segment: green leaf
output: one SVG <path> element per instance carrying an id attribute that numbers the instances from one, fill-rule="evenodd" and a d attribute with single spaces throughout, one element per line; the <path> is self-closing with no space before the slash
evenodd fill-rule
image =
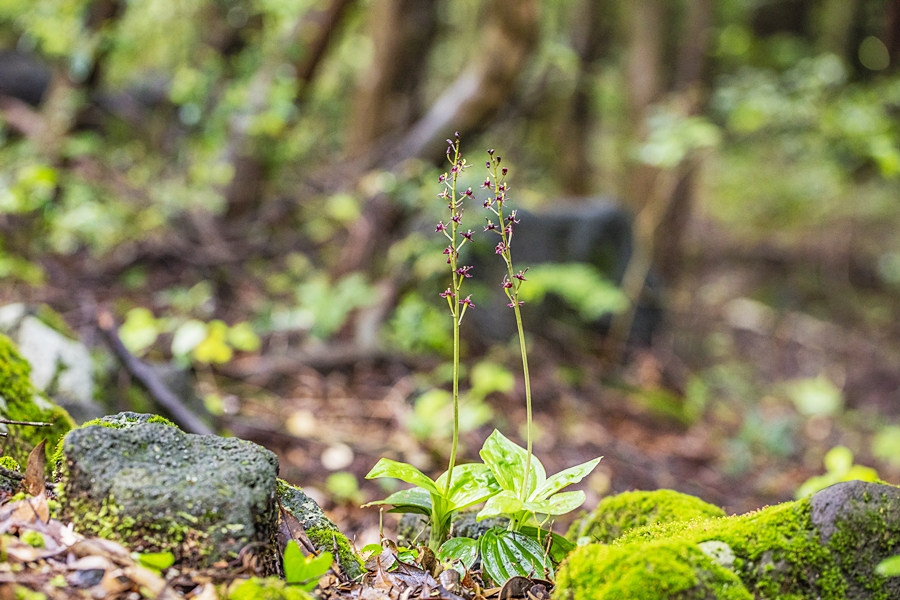
<path id="1" fill-rule="evenodd" d="M 316 587 L 319 579 L 330 569 L 334 559 L 330 552 L 324 552 L 319 555 L 304 556 L 295 541 L 291 540 L 285 549 L 283 562 L 284 566 L 285 580 L 288 584 L 299 584 L 302 589 L 310 591 Z"/>
<path id="2" fill-rule="evenodd" d="M 477 520 L 480 521 L 487 518 L 502 516 L 512 517 L 524 509 L 524 504 L 518 497 L 514 491 L 505 490 L 488 499 L 481 511 L 477 515 Z"/>
<path id="3" fill-rule="evenodd" d="M 151 553 L 144 553 L 138 554 L 136 558 L 141 565 L 142 566 L 158 572 L 164 571 L 173 565 L 175 561 L 174 555 L 170 552 L 155 552 Z"/>
<path id="4" fill-rule="evenodd" d="M 544 553 L 543 549 L 535 540 L 520 533 L 510 531 L 500 528 L 492 528 L 479 538 L 479 547 L 482 558 L 482 568 L 484 573 L 498 585 L 503 585 L 509 578 L 516 576 L 544 578 L 551 579 L 553 574 L 552 563 Z"/>
<path id="5" fill-rule="evenodd" d="M 461 537 L 456 537 L 448 540 L 442 545 L 437 554 L 437 558 L 443 563 L 449 563 L 454 561 L 458 561 L 467 569 L 471 568 L 478 556 L 479 542 L 471 538 Z"/>
<path id="6" fill-rule="evenodd" d="M 519 532 L 526 536 L 535 540 L 541 547 L 546 549 L 548 536 L 552 538 L 549 550 L 549 555 L 554 564 L 560 564 L 566 557 L 571 552 L 577 547 L 576 544 L 559 534 L 546 531 L 537 527 L 527 525 L 521 527 Z"/>
<path id="7" fill-rule="evenodd" d="M 457 466 L 454 470 L 452 484 L 447 496 L 450 510 L 458 511 L 483 501 L 499 492 L 500 488 L 490 469 L 482 463 L 470 463 Z M 437 479 L 436 486 L 443 491 L 446 482 L 446 472 Z"/>
<path id="8" fill-rule="evenodd" d="M 194 319 L 189 319 L 180 325 L 174 332 L 171 345 L 171 351 L 174 356 L 179 357 L 187 355 L 206 339 L 208 334 L 206 324 L 201 321 Z"/>
<path id="9" fill-rule="evenodd" d="M 232 348 L 227 344 L 226 339 L 228 327 L 222 320 L 212 320 L 207 325 L 207 337 L 194 348 L 191 354 L 196 361 L 207 364 L 215 364 L 226 363 L 231 360 L 233 353 Z"/>
<path id="10" fill-rule="evenodd" d="M 259 349 L 261 344 L 259 337 L 253 330 L 249 323 L 245 322 L 240 322 L 231 327 L 228 331 L 227 340 L 235 349 L 245 351 L 253 352 Z"/>
<path id="11" fill-rule="evenodd" d="M 585 500 L 585 495 L 583 491 L 573 491 L 571 492 L 564 492 L 556 494 L 545 500 L 533 502 L 528 502 L 524 504 L 524 509 L 533 513 L 549 515 L 560 515 L 565 514 L 574 510 L 583 504 Z"/>
<path id="12" fill-rule="evenodd" d="M 126 320 L 119 329 L 119 336 L 122 342 L 130 352 L 139 355 L 156 341 L 159 334 L 159 325 L 151 312 L 145 308 L 139 307 L 131 310 L 127 313 Z"/>
<path id="13" fill-rule="evenodd" d="M 884 577 L 889 577 L 900 576 L 900 554 L 883 560 L 876 566 L 875 571 L 876 574 Z"/>
<path id="14" fill-rule="evenodd" d="M 424 489 L 417 487 L 412 489 L 401 490 L 390 495 L 383 500 L 377 501 L 373 501 L 363 505 L 363 508 L 376 505 L 391 505 L 395 507 L 388 512 L 409 513 L 416 513 L 430 516 L 432 509 L 432 502 L 431 495 Z"/>
<path id="15" fill-rule="evenodd" d="M 492 434 L 488 437 L 479 453 L 483 461 L 491 470 L 502 489 L 517 492 L 521 492 L 523 484 L 526 480 L 525 467 L 527 459 L 527 451 L 511 441 L 495 429 Z M 526 496 L 528 496 L 545 482 L 546 474 L 543 466 L 536 456 L 531 456 L 531 472 L 527 474 Z"/>
<path id="16" fill-rule="evenodd" d="M 419 487 L 427 491 L 431 494 L 442 495 L 442 492 L 436 487 L 435 482 L 425 475 L 419 470 L 411 465 L 385 458 L 381 458 L 366 476 L 366 479 L 371 479 L 385 477 L 394 478 Z"/>
<path id="17" fill-rule="evenodd" d="M 568 468 L 553 475 L 546 480 L 529 498 L 537 501 L 548 497 L 567 486 L 579 482 L 586 476 L 591 473 L 600 461 L 602 456 L 592 460 L 573 467 Z"/>

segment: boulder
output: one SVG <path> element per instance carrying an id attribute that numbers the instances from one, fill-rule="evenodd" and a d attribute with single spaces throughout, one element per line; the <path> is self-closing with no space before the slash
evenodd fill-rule
<path id="1" fill-rule="evenodd" d="M 559 570 L 555 598 L 571 600 L 614 598 L 745 599 L 888 599 L 900 597 L 900 578 L 886 578 L 873 573 L 881 559 L 900 553 L 900 488 L 888 485 L 848 481 L 819 492 L 811 498 L 777 505 L 739 516 L 659 523 L 632 529 L 608 544 L 595 543 L 580 547 L 568 557 Z"/>
<path id="2" fill-rule="evenodd" d="M 208 567 L 236 559 L 245 548 L 255 553 L 263 572 L 276 572 L 278 563 L 276 540 L 278 514 L 276 496 L 278 461 L 273 453 L 251 442 L 233 438 L 187 434 L 158 417 L 130 413 L 107 418 L 70 432 L 63 441 L 59 463 L 61 516 L 72 521 L 77 531 L 118 541 L 138 552 L 171 552 L 186 566 Z"/>

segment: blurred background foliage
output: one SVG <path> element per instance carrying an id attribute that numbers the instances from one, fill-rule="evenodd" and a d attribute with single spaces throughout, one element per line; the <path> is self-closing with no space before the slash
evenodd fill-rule
<path id="1" fill-rule="evenodd" d="M 543 212 L 608 202 L 633 224 L 626 251 L 602 272 L 580 256 L 533 267 L 527 300 L 537 303 L 550 296 L 571 311 L 576 327 L 547 335 L 557 382 L 578 390 L 591 367 L 602 370 L 631 403 L 688 427 L 712 414 L 730 441 L 723 460 L 734 474 L 753 468 L 757 455 L 798 456 L 802 435 L 816 448 L 800 458 L 815 471 L 828 447 L 842 443 L 896 475 L 899 368 L 900 218 L 897 208 L 900 163 L 900 1 L 881 0 L 4 0 L 0 13 L 0 299 L 48 302 L 78 327 L 89 324 L 84 306 L 112 305 L 130 351 L 189 364 L 221 365 L 243 358 L 341 349 L 324 369 L 390 356 L 442 358 L 450 349 L 442 298 L 442 237 L 431 234 L 444 206 L 436 198 L 446 139 L 458 130 L 473 168 L 465 184 L 478 189 L 483 151 L 494 147 L 510 167 L 514 201 L 540 229 Z M 472 373 L 473 429 L 492 417 L 485 396 L 513 392 L 501 366 Z M 418 436 L 442 438 L 437 415 L 446 398 L 419 394 L 409 424 Z M 636 345 L 627 342 L 649 302 L 664 315 Z M 842 437 L 822 421 L 842 416 L 873 438 Z M 471 340 L 471 351 L 516 366 L 504 347 Z M 569 364 L 573 348 L 608 359 L 589 367 Z M 356 487 L 335 479 L 345 497 L 357 497 Z M 866 410 L 883 415 L 885 428 L 875 427 Z"/>

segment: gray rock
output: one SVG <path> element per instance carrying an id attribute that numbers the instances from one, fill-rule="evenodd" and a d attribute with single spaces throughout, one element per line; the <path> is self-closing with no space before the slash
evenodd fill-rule
<path id="1" fill-rule="evenodd" d="M 0 307 L 0 332 L 6 333 L 17 343 L 20 353 L 31 365 L 31 380 L 36 389 L 50 396 L 79 420 L 96 417 L 102 414 L 102 409 L 94 402 L 95 382 L 94 377 L 95 365 L 90 351 L 84 344 L 42 320 L 41 313 L 51 314 L 61 322 L 58 316 L 46 307 L 31 307 L 20 303 Z"/>
<path id="2" fill-rule="evenodd" d="M 900 598 L 900 577 L 883 579 L 877 584 L 873 583 L 872 571 L 876 565 L 884 559 L 900 553 L 900 487 L 861 481 L 850 481 L 836 484 L 818 492 L 811 499 L 811 520 L 818 530 L 821 542 L 833 548 L 835 558 L 848 584 L 847 598 L 873 598 L 873 585 L 880 590 L 882 581 L 887 598 Z"/>
<path id="3" fill-rule="evenodd" d="M 275 538 L 277 527 L 276 487 L 278 464 L 274 454 L 258 445 L 240 439 L 192 435 L 164 423 L 134 423 L 133 419 L 124 429 L 117 423 L 103 423 L 74 430 L 64 439 L 61 468 L 62 512 L 74 522 L 78 531 L 120 541 L 136 551 L 171 551 L 183 564 L 207 567 L 223 560 L 232 561 L 246 548 L 255 553 L 264 572 L 277 571 Z"/>

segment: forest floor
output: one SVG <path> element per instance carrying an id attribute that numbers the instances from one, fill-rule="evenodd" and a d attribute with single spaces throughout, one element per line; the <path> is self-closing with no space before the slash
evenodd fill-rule
<path id="1" fill-rule="evenodd" d="M 760 251 L 724 243 L 713 252 L 707 247 L 689 252 L 689 267 L 669 297 L 665 322 L 652 347 L 630 350 L 624 365 L 611 371 L 590 348 L 596 339 L 575 350 L 569 345 L 534 338 L 530 345 L 537 434 L 534 451 L 550 474 L 601 455 L 603 459 L 594 473 L 577 487 L 586 490 L 588 509 L 606 495 L 633 489 L 669 488 L 695 495 L 735 515 L 789 499 L 807 478 L 824 473 L 823 455 L 835 445 L 849 446 L 860 463 L 876 467 L 884 480 L 900 484 L 900 461 L 873 458 L 872 441 L 885 427 L 900 421 L 900 354 L 891 317 L 871 307 L 896 305 L 893 290 L 861 288 L 860 281 L 834 274 L 829 257 L 810 249 L 797 259 L 796 248 Z M 430 475 L 445 470 L 449 447 L 446 439 L 420 440 L 409 431 L 414 398 L 431 384 L 422 376 L 440 365 L 436 358 L 391 356 L 315 369 L 298 361 L 267 370 L 266 355 L 239 357 L 231 367 L 199 372 L 200 394 L 213 390 L 225 397 L 222 425 L 235 435 L 262 444 L 279 454 L 282 478 L 303 487 L 359 547 L 378 540 L 379 530 L 393 538 L 397 518 L 359 505 L 385 496 L 394 489 L 363 478 L 381 456 L 412 463 Z M 519 441 L 525 421 L 522 379 L 517 377 L 514 392 L 487 397 L 494 419 L 462 437 L 462 460 L 477 460 L 477 450 L 494 426 Z M 2 301 L 47 301 L 78 329 L 88 319 L 77 294 L 60 282 L 25 294 L 2 292 Z M 518 354 L 513 346 L 492 348 L 486 356 L 518 373 Z M 565 531 L 574 514 L 555 522 L 554 531 Z M 117 290 L 112 287 L 97 295 L 107 302 L 116 298 Z M 255 365 L 256 375 L 228 376 Z M 827 404 L 836 389 L 839 405 Z M 170 280 L 172 274 L 160 271 L 158 280 Z"/>

